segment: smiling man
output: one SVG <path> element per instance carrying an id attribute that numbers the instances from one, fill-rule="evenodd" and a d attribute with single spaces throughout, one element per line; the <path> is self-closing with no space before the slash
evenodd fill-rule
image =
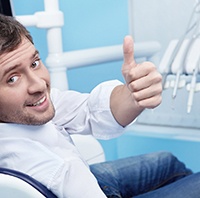
<path id="1" fill-rule="evenodd" d="M 91 134 L 97 138 L 106 139 L 117 137 L 124 132 L 125 127 L 130 123 L 146 108 L 153 108 L 161 103 L 162 79 L 155 66 L 149 62 L 137 64 L 134 59 L 133 39 L 129 36 L 124 38 L 124 63 L 122 67 L 122 73 L 125 80 L 125 84 L 115 80 L 102 83 L 93 89 L 91 93 L 82 94 L 74 91 L 68 91 L 62 92 L 56 89 L 50 89 L 50 79 L 48 71 L 40 59 L 39 54 L 28 31 L 13 18 L 0 15 L 0 167 L 8 168 L 20 171 L 29 175 L 37 180 L 47 187 L 58 197 L 78 198 L 129 197 L 166 197 L 171 198 L 189 187 L 187 191 L 194 198 L 195 192 L 199 197 L 199 191 L 190 188 L 186 182 L 191 172 L 184 164 L 168 152 L 161 152 L 92 165 L 88 166 L 75 147 L 70 137 L 71 134 Z M 174 181 L 185 183 L 187 185 L 180 185 Z M 168 195 L 165 191 L 173 193 Z"/>
<path id="2" fill-rule="evenodd" d="M 0 92 L 2 93 L 0 96 L 0 108 L 1 106 L 0 118 L 1 122 L 11 122 L 24 124 L 37 125 L 44 124 L 51 120 L 54 116 L 55 111 L 52 103 L 50 99 L 50 77 L 48 72 L 46 68 L 40 60 L 39 53 L 35 48 L 31 41 L 25 37 L 17 47 L 14 51 L 4 53 L 0 55 L 0 64 L 1 68 L 0 79 Z"/>

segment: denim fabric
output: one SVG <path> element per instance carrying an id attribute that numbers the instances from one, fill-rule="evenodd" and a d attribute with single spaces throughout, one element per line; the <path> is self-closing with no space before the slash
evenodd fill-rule
<path id="1" fill-rule="evenodd" d="M 95 177 L 96 177 L 101 188 L 108 198 L 130 198 L 134 197 L 139 198 L 195 198 L 200 197 L 200 190 L 198 190 L 199 186 L 195 188 L 192 184 L 193 180 L 194 180 L 200 184 L 200 175 L 194 175 L 191 170 L 187 169 L 183 163 L 178 160 L 175 156 L 168 152 L 159 152 L 155 153 L 148 154 L 121 159 L 114 161 L 105 162 L 97 164 L 91 165 L 90 168 Z M 199 192 L 197 197 L 195 193 Z M 191 190 L 195 192 L 192 194 Z M 190 179 L 194 179 L 190 182 Z M 188 175 L 191 176 L 184 177 Z"/>

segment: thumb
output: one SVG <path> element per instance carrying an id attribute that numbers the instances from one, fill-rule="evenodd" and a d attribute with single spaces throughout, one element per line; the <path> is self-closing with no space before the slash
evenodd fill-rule
<path id="1" fill-rule="evenodd" d="M 136 66 L 137 65 L 134 58 L 134 43 L 132 37 L 128 35 L 129 36 L 127 36 L 124 38 L 123 47 L 124 63 L 122 69 L 123 70 L 130 70 L 131 68 Z"/>

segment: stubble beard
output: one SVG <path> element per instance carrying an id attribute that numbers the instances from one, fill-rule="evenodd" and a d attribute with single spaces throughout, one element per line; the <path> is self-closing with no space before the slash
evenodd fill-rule
<path id="1" fill-rule="evenodd" d="M 47 112 L 44 113 L 46 114 L 39 116 L 35 115 L 26 113 L 22 114 L 21 111 L 14 111 L 13 110 L 12 115 L 6 116 L 8 115 L 0 115 L 0 122 L 7 123 L 12 123 L 28 125 L 41 125 L 45 124 L 51 120 L 52 120 L 55 115 L 55 109 L 52 103 L 51 103 L 49 108 Z"/>

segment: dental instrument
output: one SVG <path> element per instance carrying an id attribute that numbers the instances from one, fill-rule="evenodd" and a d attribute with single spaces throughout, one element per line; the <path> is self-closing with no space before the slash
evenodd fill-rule
<path id="1" fill-rule="evenodd" d="M 172 72 L 172 65 L 178 54 L 187 36 L 191 31 L 195 29 L 195 30 L 198 29 L 194 27 L 197 27 L 199 24 L 199 17 L 193 22 L 195 15 L 195 14 L 199 14 L 200 1 L 196 1 L 196 3 L 194 7 L 193 11 L 190 18 L 185 32 L 181 37 L 176 45 L 173 50 L 169 60 L 166 66 L 165 67 L 165 72 L 163 74 L 163 81 L 162 83 L 164 88 L 164 84 L 165 85 L 168 74 Z M 175 89 L 173 93 L 173 99 L 176 95 L 176 92 L 180 74 L 177 74 L 176 85 Z M 180 67 L 180 71 L 178 70 L 177 69 L 177 73 L 181 71 L 181 69 Z"/>
<path id="2" fill-rule="evenodd" d="M 195 70 L 194 68 L 193 73 L 191 83 L 189 95 L 188 99 L 187 108 L 187 113 L 190 113 L 191 111 L 191 109 L 193 104 L 193 100 L 196 84 L 196 75 L 197 77 L 200 62 L 200 58 L 199 57 L 198 63 L 196 65 Z"/>
<path id="3" fill-rule="evenodd" d="M 189 39 L 185 39 L 182 43 L 182 45 L 177 54 L 177 55 L 174 60 L 171 67 L 171 72 L 174 74 L 176 74 L 176 77 L 173 91 L 172 96 L 173 99 L 175 99 L 179 85 L 179 83 L 180 77 L 183 72 L 183 67 L 185 62 L 183 58 L 184 57 L 187 55 L 188 51 L 191 41 Z"/>
<path id="4" fill-rule="evenodd" d="M 183 44 L 177 56 L 172 65 L 172 73 L 176 73 L 176 79 L 173 91 L 172 98 L 175 99 L 177 91 L 181 73 L 185 73 L 188 74 L 193 73 L 196 63 L 197 65 L 196 60 L 198 59 L 199 55 L 198 53 L 194 53 L 197 51 L 195 49 L 199 47 L 200 47 L 200 43 L 199 42 L 200 40 L 197 40 L 200 34 L 198 33 L 199 34 L 194 34 L 193 37 L 189 40 L 184 40 Z M 192 68 L 192 71 L 190 72 L 191 69 L 189 68 Z M 198 23 L 197 30 L 199 25 Z M 189 57 L 191 58 L 188 58 Z"/>

